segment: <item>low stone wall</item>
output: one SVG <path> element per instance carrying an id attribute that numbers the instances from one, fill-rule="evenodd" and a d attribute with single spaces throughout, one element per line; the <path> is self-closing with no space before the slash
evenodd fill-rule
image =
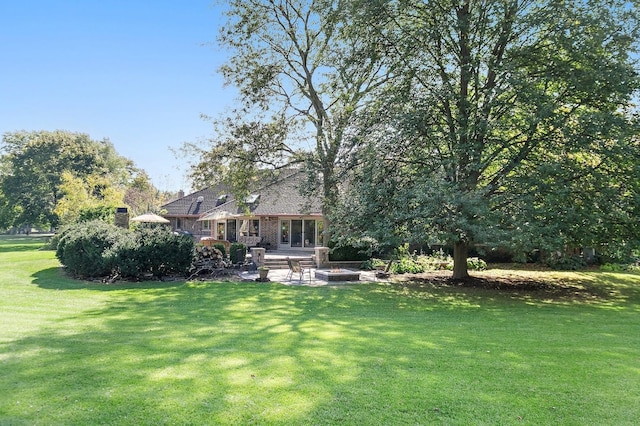
<path id="1" fill-rule="evenodd" d="M 329 268 L 334 269 L 353 269 L 358 270 L 360 269 L 363 262 L 361 261 L 329 261 Z"/>

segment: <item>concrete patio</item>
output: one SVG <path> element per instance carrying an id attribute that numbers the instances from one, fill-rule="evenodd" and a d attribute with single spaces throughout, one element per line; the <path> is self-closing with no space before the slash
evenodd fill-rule
<path id="1" fill-rule="evenodd" d="M 306 271 L 302 280 L 299 280 L 299 275 L 293 273 L 293 277 L 289 280 L 287 277 L 289 273 L 289 269 L 270 269 L 268 276 L 269 282 L 278 282 L 285 285 L 300 286 L 310 286 L 314 287 L 325 286 L 331 286 L 349 284 L 356 284 L 366 282 L 372 282 L 377 281 L 375 275 L 375 271 L 360 271 L 360 281 L 327 281 L 315 278 L 315 269 L 311 269 L 311 278 Z M 250 272 L 243 272 L 239 274 L 242 280 L 251 281 L 255 281 L 258 277 L 258 271 Z"/>

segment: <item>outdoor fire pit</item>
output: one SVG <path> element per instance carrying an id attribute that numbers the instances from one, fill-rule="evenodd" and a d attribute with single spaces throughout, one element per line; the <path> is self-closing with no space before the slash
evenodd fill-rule
<path id="1" fill-rule="evenodd" d="M 359 281 L 360 277 L 360 272 L 346 269 L 334 269 L 330 270 L 315 270 L 315 276 L 317 279 L 329 282 L 336 281 Z"/>

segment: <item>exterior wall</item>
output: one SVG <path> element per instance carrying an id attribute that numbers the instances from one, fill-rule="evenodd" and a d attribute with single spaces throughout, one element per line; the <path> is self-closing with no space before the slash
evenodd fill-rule
<path id="1" fill-rule="evenodd" d="M 211 236 L 211 230 L 202 230 L 202 222 L 197 221 L 197 218 L 192 218 L 182 217 L 180 218 L 169 218 L 170 222 L 170 225 L 173 230 L 183 230 L 192 233 L 195 239 L 198 240 L 203 236 Z"/>
<path id="2" fill-rule="evenodd" d="M 260 223 L 261 230 L 261 234 L 264 238 L 263 243 L 269 243 L 272 250 L 278 249 L 278 229 L 279 217 L 262 217 Z"/>

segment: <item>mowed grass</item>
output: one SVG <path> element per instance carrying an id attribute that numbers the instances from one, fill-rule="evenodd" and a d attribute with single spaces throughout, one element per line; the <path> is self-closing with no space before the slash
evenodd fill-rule
<path id="1" fill-rule="evenodd" d="M 567 283 L 583 290 L 579 294 L 490 290 L 428 285 L 413 286 L 372 283 L 313 288 L 277 284 L 196 282 L 103 284 L 75 281 L 64 276 L 52 252 L 38 250 L 42 242 L 34 237 L 0 237 L 0 425 L 45 424 L 49 425 L 128 424 L 144 425 L 219 424 L 401 425 L 408 424 L 595 424 L 610 425 L 637 424 L 640 413 L 640 276 L 629 274 L 535 272 L 537 279 Z"/>

